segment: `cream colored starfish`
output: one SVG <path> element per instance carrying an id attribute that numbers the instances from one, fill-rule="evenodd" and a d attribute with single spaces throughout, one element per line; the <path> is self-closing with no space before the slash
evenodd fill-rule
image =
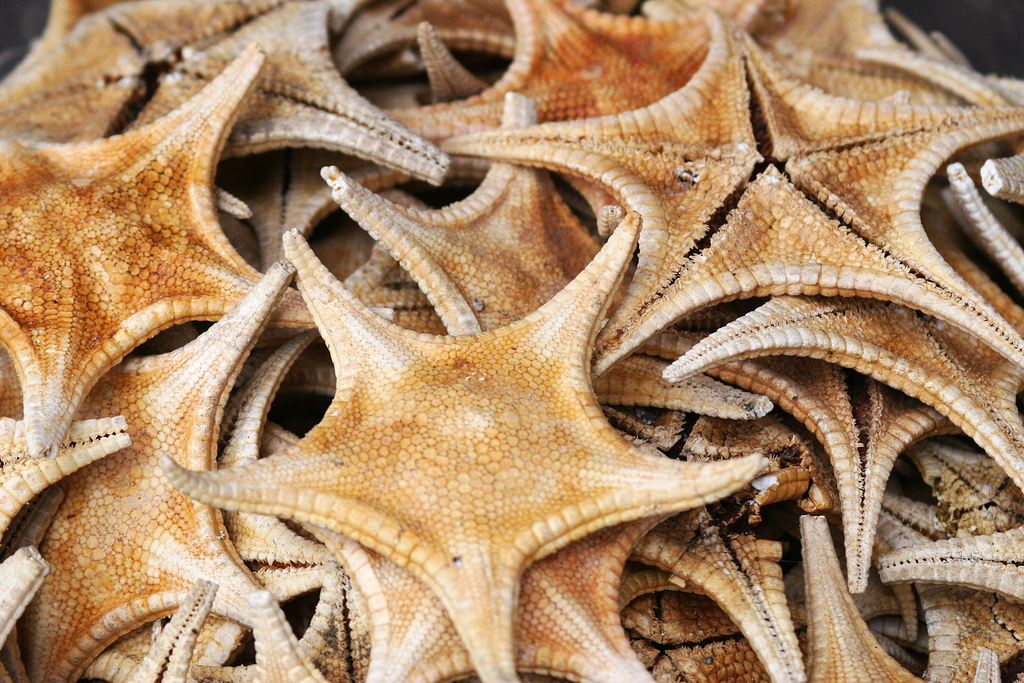
<path id="1" fill-rule="evenodd" d="M 583 536 L 611 524 L 690 507 L 724 495 L 752 477 L 761 464 L 758 455 L 732 462 L 698 465 L 653 458 L 628 447 L 603 420 L 590 390 L 586 364 L 595 326 L 632 250 L 640 222 L 634 214 L 621 224 L 599 255 L 572 283 L 534 314 L 494 332 L 463 337 L 433 338 L 400 331 L 365 309 L 326 272 L 297 234 L 286 235 L 286 251 L 299 270 L 299 283 L 329 344 L 337 368 L 338 391 L 325 420 L 291 449 L 253 464 L 209 474 L 189 473 L 167 458 L 163 462 L 175 485 L 201 500 L 226 508 L 282 515 L 332 528 L 410 569 L 436 593 L 455 624 L 479 675 L 486 680 L 513 680 L 512 613 L 519 576 L 534 561 Z M 555 475 L 540 481 L 527 481 L 535 456 Z M 345 461 L 332 455 L 336 443 L 347 443 Z M 487 499 L 471 495 L 475 486 L 488 491 Z M 561 459 L 565 470 L 552 468 Z"/>

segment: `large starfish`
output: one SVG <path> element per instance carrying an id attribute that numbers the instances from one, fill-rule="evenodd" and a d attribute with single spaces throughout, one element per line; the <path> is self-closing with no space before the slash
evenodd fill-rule
<path id="1" fill-rule="evenodd" d="M 163 462 L 176 486 L 203 501 L 220 507 L 281 515 L 325 526 L 348 536 L 412 571 L 437 594 L 464 641 L 478 675 L 489 681 L 515 679 L 511 616 L 520 575 L 532 562 L 585 535 L 612 524 L 694 506 L 724 495 L 751 477 L 761 465 L 759 455 L 731 462 L 696 465 L 651 457 L 627 446 L 603 419 L 588 383 L 589 350 L 595 327 L 633 249 L 640 218 L 629 215 L 596 258 L 574 281 L 536 313 L 491 333 L 449 338 L 426 337 L 395 328 L 363 307 L 318 263 L 301 236 L 286 234 L 286 252 L 299 270 L 299 284 L 329 345 L 336 367 L 338 390 L 325 419 L 290 450 L 252 464 L 214 473 L 189 473 L 167 457 Z M 539 481 L 529 476 L 539 466 L 552 474 Z M 337 443 L 345 443 L 345 460 L 335 456 Z"/>
<path id="2" fill-rule="evenodd" d="M 0 341 L 11 353 L 21 381 L 28 446 L 34 456 L 54 448 L 64 436 L 77 406 L 98 378 L 130 349 L 162 329 L 188 319 L 218 317 L 249 290 L 259 275 L 230 246 L 217 224 L 212 195 L 214 164 L 239 106 L 260 71 L 264 58 L 257 48 L 250 48 L 195 98 L 159 121 L 126 135 L 82 145 L 25 147 L 15 142 L 4 143 L 0 152 L 0 257 L 6 285 L 0 293 Z M 300 324 L 308 319 L 295 296 L 288 296 L 278 319 Z"/>
<path id="3" fill-rule="evenodd" d="M 67 495 L 40 549 L 54 570 L 24 621 L 24 636 L 39 646 L 27 655 L 26 666 L 34 681 L 72 681 L 101 649 L 124 633 L 173 610 L 199 578 L 215 578 L 220 585 L 215 613 L 248 624 L 247 593 L 260 589 L 231 547 L 218 513 L 188 499 L 170 485 L 156 465 L 161 453 L 169 453 L 196 469 L 210 469 L 214 464 L 220 413 L 241 364 L 291 277 L 290 269 L 279 265 L 271 270 L 250 294 L 195 342 L 168 354 L 131 359 L 106 374 L 83 403 L 82 415 L 122 412 L 135 438 L 131 447 L 77 472 L 67 485 Z M 89 569 L 82 569 L 81 557 L 90 557 Z"/>

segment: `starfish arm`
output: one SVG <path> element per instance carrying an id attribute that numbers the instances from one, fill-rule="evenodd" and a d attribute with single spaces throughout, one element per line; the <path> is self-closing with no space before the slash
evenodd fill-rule
<path id="1" fill-rule="evenodd" d="M 773 407 L 771 400 L 766 397 L 740 390 L 705 376 L 697 376 L 677 384 L 668 383 L 660 376 L 667 363 L 649 356 L 634 354 L 623 361 L 595 383 L 594 387 L 600 401 L 603 405 L 646 406 L 691 412 L 725 418 L 746 420 L 758 418 L 768 413 Z"/>
<path id="2" fill-rule="evenodd" d="M 681 539 L 657 529 L 647 534 L 632 554 L 632 558 L 670 572 L 688 588 L 696 588 L 715 600 L 744 633 L 774 682 L 802 683 L 805 679 L 802 660 L 783 590 L 782 575 L 777 563 L 781 557 L 781 547 L 775 542 L 758 540 L 751 536 L 721 537 L 706 520 L 696 522 L 703 528 L 689 539 Z M 692 520 L 701 520 L 701 512 L 689 515 Z"/>
<path id="3" fill-rule="evenodd" d="M 0 532 L 5 531 L 19 511 L 35 496 L 54 483 L 95 461 L 130 445 L 131 441 L 124 416 L 72 422 L 66 439 L 58 448 L 55 458 L 27 458 L 28 445 L 25 422 L 0 417 L 0 452 L 13 461 L 0 469 Z M 24 459 L 14 461 L 20 454 Z"/>
<path id="4" fill-rule="evenodd" d="M 809 646 L 808 680 L 812 683 L 838 682 L 843 681 L 862 683 L 888 681 L 916 682 L 920 680 L 901 667 L 886 654 L 874 639 L 860 615 L 846 587 L 825 518 L 804 515 L 801 519 L 801 537 L 803 542 L 806 591 L 808 600 Z"/>
<path id="5" fill-rule="evenodd" d="M 919 53 L 900 47 L 867 47 L 856 50 L 857 58 L 870 63 L 882 64 L 906 71 L 952 93 L 965 102 L 978 106 L 999 106 L 1013 103 L 993 84 L 967 66 L 951 62 L 947 59 Z"/>
<path id="6" fill-rule="evenodd" d="M 135 680 L 141 683 L 185 683 L 197 638 L 201 628 L 212 608 L 217 585 L 209 581 L 199 580 L 188 594 L 165 627 L 135 672 Z"/>
<path id="7" fill-rule="evenodd" d="M 1000 222 L 985 204 L 973 181 L 962 164 L 954 163 L 947 166 L 947 173 L 957 210 L 964 217 L 959 223 L 973 240 L 998 264 L 1019 292 L 1024 292 L 1024 249 Z"/>
<path id="8" fill-rule="evenodd" d="M 30 546 L 20 549 L 0 563 L 0 575 L 3 587 L 0 591 L 0 646 L 4 643 L 19 618 L 42 584 L 49 571 L 49 566 L 36 549 Z"/>
<path id="9" fill-rule="evenodd" d="M 987 648 L 980 648 L 978 655 L 978 661 L 973 683 L 1000 683 L 1001 678 L 997 653 Z"/>
<path id="10" fill-rule="evenodd" d="M 249 607 L 253 614 L 253 630 L 257 661 L 257 672 L 254 678 L 254 683 L 326 683 L 325 679 L 315 667 L 300 653 L 298 642 L 285 616 L 277 602 L 269 591 L 254 591 L 249 599 Z"/>
<path id="11" fill-rule="evenodd" d="M 452 101 L 469 97 L 477 94 L 487 88 L 487 84 L 482 81 L 460 64 L 451 53 L 430 22 L 423 21 L 417 26 L 417 41 L 430 83 L 432 98 L 435 103 Z"/>
<path id="12" fill-rule="evenodd" d="M 1024 595 L 1024 575 L 1019 564 L 1019 546 L 1024 540 L 1024 530 L 1019 528 L 987 535 L 940 540 L 893 551 L 878 558 L 879 573 L 884 582 L 911 582 L 951 583 L 994 592 L 1019 601 Z"/>
<path id="13" fill-rule="evenodd" d="M 983 185 L 988 192 L 994 196 L 1020 203 L 1024 197 L 1024 157 L 1019 155 L 1001 159 L 991 159 L 985 162 L 981 170 Z"/>

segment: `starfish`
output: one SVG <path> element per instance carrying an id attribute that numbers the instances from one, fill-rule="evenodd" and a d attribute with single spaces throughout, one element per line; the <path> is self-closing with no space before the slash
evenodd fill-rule
<path id="1" fill-rule="evenodd" d="M 795 683 L 805 680 L 798 644 L 786 604 L 778 561 L 781 557 L 781 546 L 775 542 L 756 539 L 753 535 L 737 534 L 727 536 L 714 527 L 714 520 L 704 510 L 697 510 L 676 518 L 647 534 L 633 551 L 632 559 L 670 572 L 687 589 L 695 589 L 708 595 L 730 616 L 747 638 L 771 677 L 777 683 L 791 681 Z"/>
<path id="2" fill-rule="evenodd" d="M 1021 370 L 973 338 L 952 327 L 914 315 L 911 311 L 890 305 L 854 299 L 822 299 L 779 297 L 706 338 L 666 371 L 666 379 L 680 378 L 718 364 L 739 358 L 778 354 L 807 356 L 825 359 L 870 375 L 938 410 L 994 457 L 1019 487 L 1024 483 L 1024 472 L 1017 444 L 1024 443 L 1024 429 L 1015 401 L 1022 379 Z"/>
<path id="3" fill-rule="evenodd" d="M 213 466 L 220 413 L 241 363 L 290 279 L 291 270 L 280 265 L 272 269 L 242 301 L 196 341 L 168 354 L 131 359 L 106 374 L 83 403 L 81 415 L 122 412 L 135 438 L 130 447 L 76 473 L 67 483 L 67 495 L 40 549 L 52 568 L 51 576 L 24 619 L 25 637 L 37 645 L 25 660 L 33 680 L 70 680 L 81 673 L 100 650 L 119 636 L 174 609 L 197 579 L 215 577 L 220 586 L 215 613 L 247 624 L 246 594 L 260 589 L 227 540 L 219 514 L 188 499 L 170 486 L 155 464 L 162 453 L 170 453 L 195 468 L 208 469 Z M 90 557 L 89 569 L 82 570 L 81 557 Z"/>
<path id="4" fill-rule="evenodd" d="M 324 526 L 345 535 L 409 569 L 437 594 L 464 642 L 479 676 L 485 680 L 513 680 L 512 633 L 513 598 L 523 570 L 536 560 L 581 537 L 609 525 L 699 505 L 724 495 L 752 477 L 761 463 L 758 455 L 728 463 L 690 464 L 649 456 L 627 446 L 602 418 L 587 381 L 588 348 L 599 319 L 634 247 L 639 218 L 630 214 L 595 259 L 567 287 L 535 313 L 491 333 L 445 338 L 425 337 L 393 327 L 363 307 L 324 269 L 297 233 L 285 235 L 286 252 L 299 270 L 299 283 L 335 360 L 338 390 L 325 419 L 292 448 L 256 463 L 214 473 L 192 473 L 165 457 L 163 462 L 174 485 L 202 501 L 229 509 L 280 515 Z M 536 466 L 530 458 L 539 457 L 555 476 L 527 483 L 520 475 Z M 570 452 L 572 462 L 561 472 L 551 466 Z M 347 460 L 333 456 L 335 443 L 346 443 Z M 470 434 L 459 416 L 471 416 L 476 427 Z M 414 411 L 396 414 L 394 400 Z M 487 498 L 477 498 L 472 488 L 485 487 Z M 406 476 L 423 468 L 424 477 Z"/>
<path id="5" fill-rule="evenodd" d="M 5 142 L 0 153 L 0 225 L 5 226 L 0 248 L 7 285 L 0 294 L 0 342 L 9 350 L 21 380 L 29 452 L 35 456 L 52 449 L 64 436 L 77 406 L 98 378 L 134 346 L 163 329 L 184 320 L 219 316 L 251 288 L 259 275 L 238 256 L 217 225 L 212 203 L 213 165 L 238 107 L 265 61 L 258 49 L 250 48 L 194 99 L 159 121 L 131 133 L 93 143 L 26 148 L 15 142 Z M 278 316 L 279 321 L 303 324 L 307 318 L 295 296 L 289 296 Z"/>
<path id="6" fill-rule="evenodd" d="M 479 94 L 462 101 L 388 112 L 395 118 L 430 140 L 441 140 L 455 135 L 499 126 L 505 93 L 518 92 L 537 101 L 539 121 L 559 121 L 591 117 L 637 109 L 656 101 L 685 85 L 698 67 L 707 43 L 706 26 L 692 15 L 673 21 L 654 22 L 641 17 L 623 17 L 581 7 L 567 0 L 513 0 L 507 3 L 516 34 L 515 57 L 506 72 L 496 83 Z"/>
<path id="7" fill-rule="evenodd" d="M 808 683 L 869 683 L 887 681 L 913 683 L 922 680 L 909 673 L 883 651 L 869 631 L 847 590 L 825 518 L 804 515 L 800 522 L 803 548 L 808 614 L 809 648 Z"/>
<path id="8" fill-rule="evenodd" d="M 34 547 L 28 546 L 20 549 L 0 563 L 0 577 L 3 587 L 0 591 L 0 646 L 4 643 L 27 606 L 39 589 L 49 571 L 49 566 Z"/>

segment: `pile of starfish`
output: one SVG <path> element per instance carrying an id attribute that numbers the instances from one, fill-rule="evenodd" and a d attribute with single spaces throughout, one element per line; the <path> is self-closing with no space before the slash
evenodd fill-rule
<path id="1" fill-rule="evenodd" d="M 1024 81 L 977 73 L 950 41 L 866 0 L 53 0 L 47 29 L 0 91 L 0 681 L 130 683 L 626 682 L 773 683 L 1024 681 L 1024 428 L 1017 402 L 1024 370 Z"/>

